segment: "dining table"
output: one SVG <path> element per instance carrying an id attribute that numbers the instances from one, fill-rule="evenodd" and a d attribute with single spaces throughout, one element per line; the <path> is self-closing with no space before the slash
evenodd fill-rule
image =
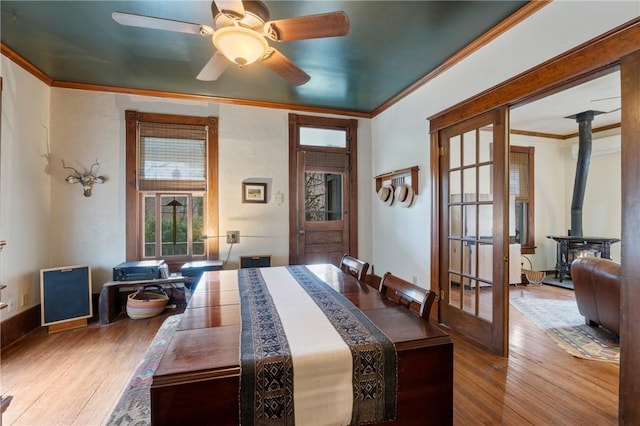
<path id="1" fill-rule="evenodd" d="M 240 396 L 242 323 L 248 321 L 243 313 L 242 281 L 247 271 L 239 270 L 204 271 L 190 298 L 178 326 L 156 368 L 150 389 L 151 421 L 152 425 L 181 425 L 188 424 L 239 425 L 241 415 L 241 400 Z M 453 343 L 448 334 L 432 320 L 427 320 L 384 296 L 376 289 L 358 280 L 331 264 L 296 266 L 300 272 L 310 274 L 319 286 L 325 286 L 337 295 L 379 330 L 393 345 L 395 352 L 394 413 L 392 419 L 379 424 L 407 425 L 451 425 L 453 421 Z M 279 276 L 290 267 L 257 268 L 255 276 Z M 309 337 L 315 338 L 314 322 L 304 326 Z M 313 421 L 297 422 L 319 426 L 325 424 L 320 416 Z M 299 315 L 299 323 L 303 325 L 306 314 L 294 311 L 292 315 Z M 296 304 L 296 298 L 289 303 Z"/>

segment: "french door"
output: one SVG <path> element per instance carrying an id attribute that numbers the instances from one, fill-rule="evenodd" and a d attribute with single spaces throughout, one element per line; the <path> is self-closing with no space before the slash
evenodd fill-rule
<path id="1" fill-rule="evenodd" d="M 440 315 L 443 323 L 475 340 L 499 354 L 504 355 L 508 354 L 508 203 L 504 201 L 508 196 L 508 137 L 507 133 L 508 108 L 500 108 L 444 129 L 438 133 L 439 153 L 439 207 L 440 211 L 439 246 L 439 285 L 441 290 Z"/>

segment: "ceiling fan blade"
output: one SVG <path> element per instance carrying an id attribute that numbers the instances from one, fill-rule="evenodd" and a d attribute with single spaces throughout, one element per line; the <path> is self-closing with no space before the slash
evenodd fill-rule
<path id="1" fill-rule="evenodd" d="M 262 63 L 288 81 L 293 85 L 299 86 L 304 84 L 309 81 L 311 77 L 276 49 L 271 48 L 269 53 L 262 61 Z"/>
<path id="2" fill-rule="evenodd" d="M 285 19 L 270 21 L 265 24 L 265 32 L 273 41 L 287 41 L 328 37 L 343 36 L 349 33 L 350 26 L 349 19 L 345 12 L 341 11 L 329 13 L 297 17 Z"/>
<path id="3" fill-rule="evenodd" d="M 230 63 L 228 59 L 218 50 L 211 58 L 196 77 L 198 80 L 205 81 L 213 81 L 217 80 L 220 75 L 224 72 Z"/>
<path id="4" fill-rule="evenodd" d="M 608 97 L 596 99 L 592 99 L 591 102 L 605 101 L 606 100 L 618 99 L 622 96 L 611 96 L 613 97 Z"/>
<path id="5" fill-rule="evenodd" d="M 220 12 L 230 17 L 240 19 L 244 17 L 245 13 L 245 9 L 242 0 L 213 0 L 216 6 Z"/>
<path id="6" fill-rule="evenodd" d="M 116 11 L 112 13 L 112 18 L 121 25 L 148 28 L 201 35 L 212 35 L 214 31 L 212 28 L 205 25 L 174 20 Z"/>

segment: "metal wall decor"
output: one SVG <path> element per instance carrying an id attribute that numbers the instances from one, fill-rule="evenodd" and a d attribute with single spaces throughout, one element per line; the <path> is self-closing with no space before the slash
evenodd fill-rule
<path id="1" fill-rule="evenodd" d="M 98 161 L 91 165 L 90 169 L 84 172 L 80 172 L 76 169 L 72 167 L 65 165 L 64 160 L 62 160 L 63 168 L 73 170 L 74 174 L 67 176 L 65 180 L 71 184 L 80 183 L 83 189 L 83 193 L 85 197 L 90 197 L 92 194 L 92 188 L 95 183 L 101 184 L 105 182 L 106 178 L 103 176 L 96 176 L 93 171 L 94 166 L 99 165 Z"/>

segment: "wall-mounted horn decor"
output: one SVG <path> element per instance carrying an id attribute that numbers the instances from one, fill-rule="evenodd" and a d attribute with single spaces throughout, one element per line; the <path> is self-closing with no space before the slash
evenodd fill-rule
<path id="1" fill-rule="evenodd" d="M 64 160 L 62 160 L 63 168 L 73 170 L 74 174 L 67 176 L 65 180 L 70 184 L 79 183 L 81 184 L 83 189 L 83 193 L 85 197 L 90 197 L 92 194 L 92 188 L 95 183 L 101 184 L 106 181 L 106 177 L 102 176 L 95 176 L 93 170 L 94 166 L 99 165 L 98 161 L 91 165 L 89 171 L 82 173 L 72 167 L 65 165 Z"/>

